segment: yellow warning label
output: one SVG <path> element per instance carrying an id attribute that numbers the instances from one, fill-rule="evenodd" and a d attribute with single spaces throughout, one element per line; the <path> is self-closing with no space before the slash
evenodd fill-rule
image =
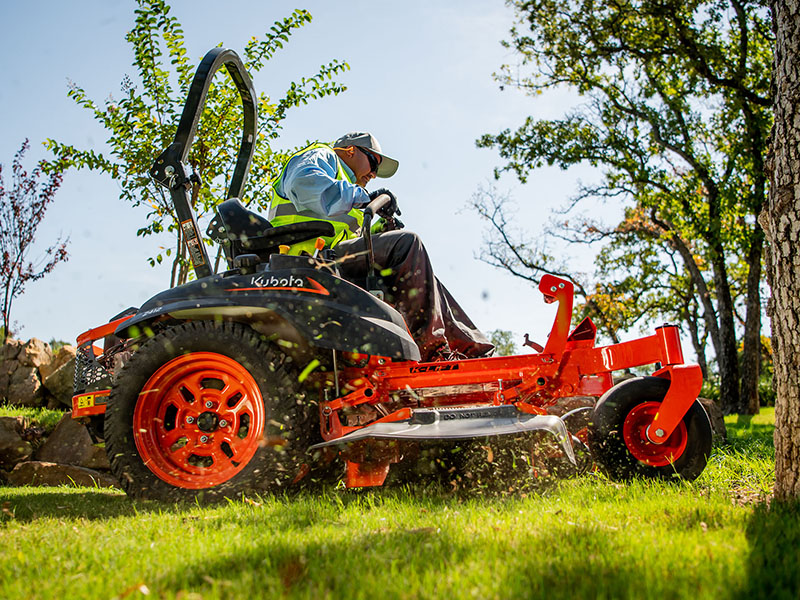
<path id="1" fill-rule="evenodd" d="M 78 398 L 77 406 L 79 410 L 80 409 L 89 408 L 95 406 L 95 397 L 94 393 L 89 395 L 86 395 Z"/>

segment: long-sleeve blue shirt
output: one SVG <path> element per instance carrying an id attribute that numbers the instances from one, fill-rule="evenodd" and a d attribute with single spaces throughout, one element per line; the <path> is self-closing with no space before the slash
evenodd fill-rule
<path id="1" fill-rule="evenodd" d="M 339 159 L 333 150 L 326 148 L 316 148 L 293 157 L 288 163 L 278 193 L 292 202 L 299 212 L 310 213 L 324 217 L 347 213 L 354 207 L 362 206 L 369 202 L 369 195 L 363 188 L 350 182 L 336 179 Z M 355 178 L 353 172 L 345 163 L 341 164 L 351 178 Z"/>

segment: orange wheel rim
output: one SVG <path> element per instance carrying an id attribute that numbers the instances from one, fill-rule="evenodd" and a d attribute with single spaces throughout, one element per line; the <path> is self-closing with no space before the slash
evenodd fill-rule
<path id="1" fill-rule="evenodd" d="M 687 443 L 687 432 L 685 424 L 682 420 L 664 443 L 656 444 L 648 440 L 646 434 L 647 427 L 651 424 L 660 407 L 660 402 L 646 402 L 636 406 L 628 414 L 623 425 L 623 437 L 626 445 L 631 454 L 639 461 L 653 467 L 667 466 L 674 463 L 684 453 Z"/>
<path id="2" fill-rule="evenodd" d="M 209 352 L 198 352 L 180 356 L 167 362 L 152 375 L 141 391 L 134 411 L 133 426 L 134 441 L 144 463 L 157 477 L 176 487 L 194 489 L 208 488 L 228 481 L 245 467 L 253 457 L 263 437 L 265 418 L 263 399 L 254 378 L 242 365 L 227 356 Z"/>

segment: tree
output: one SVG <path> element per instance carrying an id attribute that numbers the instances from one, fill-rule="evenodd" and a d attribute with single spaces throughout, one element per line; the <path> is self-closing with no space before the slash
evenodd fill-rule
<path id="1" fill-rule="evenodd" d="M 504 86 L 516 86 L 534 95 L 566 85 L 587 100 L 560 120 L 529 119 L 516 131 L 482 136 L 478 146 L 496 147 L 508 162 L 505 167 L 524 182 L 532 169 L 547 164 L 566 168 L 583 162 L 602 168 L 603 178 L 599 184 L 581 187 L 572 207 L 585 207 L 588 200 L 624 199 L 632 207 L 622 224 L 610 227 L 584 220 L 572 233 L 597 237 L 638 236 L 660 247 L 666 262 L 678 258 L 684 280 L 690 280 L 701 307 L 702 326 L 712 343 L 719 369 L 722 402 L 726 412 L 756 412 L 761 320 L 760 280 L 764 235 L 756 219 L 766 199 L 764 160 L 770 122 L 769 77 L 773 38 L 764 0 L 537 0 L 510 2 L 518 12 L 519 28 L 512 29 L 510 46 L 522 57 L 519 71 L 506 67 L 499 77 Z M 741 378 L 737 351 L 736 310 L 744 310 L 744 368 Z M 666 303 L 674 289 L 670 285 L 661 296 Z M 630 288 L 632 281 L 623 272 L 619 279 Z M 644 277 L 637 293 L 649 290 Z M 615 281 L 608 291 L 615 293 L 621 281 Z"/>
<path id="2" fill-rule="evenodd" d="M 1 332 L 3 344 L 12 333 L 11 311 L 15 299 L 22 295 L 27 284 L 40 279 L 53 270 L 58 263 L 68 259 L 66 248 L 68 240 L 59 238 L 36 259 L 30 258 L 37 232 L 46 212 L 62 182 L 62 172 L 57 168 L 46 176 L 40 163 L 30 174 L 22 167 L 22 159 L 30 144 L 26 139 L 12 161 L 12 183 L 10 189 L 6 189 L 3 177 L 3 165 L 0 163 L 0 283 L 3 289 L 2 306 L 2 327 Z"/>
<path id="3" fill-rule="evenodd" d="M 498 329 L 489 332 L 489 337 L 492 343 L 495 347 L 495 356 L 512 356 L 517 354 L 518 352 L 516 345 L 513 339 L 513 334 L 511 331 Z"/>
<path id="4" fill-rule="evenodd" d="M 775 497 L 784 500 L 800 498 L 800 370 L 800 297 L 797 292 L 800 287 L 800 264 L 798 260 L 797 241 L 800 236 L 800 113 L 797 97 L 800 81 L 797 66 L 800 59 L 800 1 L 784 0 L 771 3 L 776 31 L 776 48 L 774 66 L 774 126 L 771 139 L 771 158 L 769 162 L 770 186 L 769 201 L 761 218 L 769 243 L 768 277 L 772 293 L 768 306 L 773 335 L 774 381 L 776 386 L 775 439 L 776 470 Z"/>
<path id="5" fill-rule="evenodd" d="M 165 0 L 137 0 L 134 28 L 125 37 L 132 46 L 138 81 L 126 75 L 123 79 L 120 99 L 109 96 L 102 105 L 90 99 L 82 88 L 72 83 L 68 95 L 92 113 L 108 132 L 108 154 L 48 139 L 48 146 L 59 160 L 73 167 L 98 170 L 120 182 L 121 200 L 150 208 L 146 224 L 137 231 L 138 236 L 147 236 L 167 230 L 175 233 L 175 246 L 147 259 L 153 265 L 174 254 L 171 285 L 186 282 L 190 267 L 170 197 L 146 175 L 156 157 L 171 143 L 195 68 L 186 54 L 183 32 Z M 227 76 L 219 75 L 212 84 L 188 161 L 203 183 L 192 188 L 191 206 L 200 220 L 224 198 L 241 136 L 242 111 L 238 92 Z M 287 111 L 312 100 L 338 94 L 346 89 L 332 78 L 349 68 L 346 63 L 335 60 L 320 67 L 316 74 L 292 83 L 280 98 L 272 98 L 263 92 L 258 98 L 258 139 L 248 184 L 251 197 L 263 208 L 269 183 L 291 151 L 274 150 L 268 145 L 278 137 Z M 275 23 L 261 40 L 254 37 L 246 45 L 242 57 L 249 74 L 260 71 L 271 57 L 287 43 L 293 31 L 312 21 L 310 12 L 296 9 L 291 15 Z"/>

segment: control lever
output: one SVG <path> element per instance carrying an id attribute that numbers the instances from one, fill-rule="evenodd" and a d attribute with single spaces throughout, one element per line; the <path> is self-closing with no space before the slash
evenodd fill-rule
<path id="1" fill-rule="evenodd" d="M 530 340 L 529 336 L 526 332 L 524 335 L 524 341 L 523 345 L 529 347 L 530 347 L 539 353 L 543 352 L 544 347 L 534 341 Z"/>

